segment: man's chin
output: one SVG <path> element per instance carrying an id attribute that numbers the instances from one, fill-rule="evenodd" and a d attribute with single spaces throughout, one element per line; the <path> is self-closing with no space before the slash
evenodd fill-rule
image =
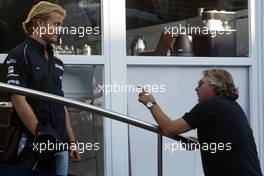
<path id="1" fill-rule="evenodd" d="M 56 38 L 55 36 L 53 39 L 53 43 L 58 43 L 59 41 L 59 37 Z"/>
<path id="2" fill-rule="evenodd" d="M 57 36 L 53 36 L 55 37 L 50 38 L 49 43 L 51 44 L 55 44 L 59 42 L 59 37 Z"/>
<path id="3" fill-rule="evenodd" d="M 59 42 L 56 40 L 49 40 L 49 44 L 57 44 Z"/>

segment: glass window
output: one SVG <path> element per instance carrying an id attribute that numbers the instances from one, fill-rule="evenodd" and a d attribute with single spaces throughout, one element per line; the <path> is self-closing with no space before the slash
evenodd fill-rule
<path id="1" fill-rule="evenodd" d="M 81 161 L 77 163 L 69 162 L 69 174 L 71 175 L 90 176 L 88 175 L 100 176 L 104 176 L 104 128 L 103 117 L 99 115 L 89 112 L 83 111 L 79 109 L 68 107 L 71 119 L 72 126 L 76 139 L 79 143 L 79 150 L 81 154 Z M 75 65 L 65 65 L 65 70 L 62 83 L 64 93 L 65 97 L 77 100 L 100 107 L 104 107 L 103 94 L 100 88 L 103 84 L 103 71 L 104 67 L 101 65 L 83 65 L 79 66 Z"/>
<path id="2" fill-rule="evenodd" d="M 54 47 L 55 54 L 80 55 L 101 55 L 101 43 L 101 0 L 50 0 L 48 1 L 61 5 L 67 11 L 67 15 L 64 21 L 61 38 L 60 42 Z M 0 46 L 0 53 L 7 53 L 18 44 L 24 40 L 26 36 L 22 28 L 22 22 L 26 19 L 29 12 L 32 6 L 38 2 L 37 0 L 12 0 L 8 1 L 0 0 L 0 35 L 1 39 Z"/>
<path id="3" fill-rule="evenodd" d="M 247 0 L 190 0 L 186 1 L 178 0 L 148 0 L 144 1 L 136 0 L 126 0 L 126 19 L 127 55 L 156 56 L 197 56 L 220 57 L 247 57 L 249 53 L 248 26 L 248 5 Z"/>
<path id="4" fill-rule="evenodd" d="M 127 81 L 128 85 L 137 86 L 139 82 L 148 89 L 157 99 L 159 105 L 165 109 L 167 114 L 173 119 L 176 119 L 190 110 L 197 102 L 197 96 L 195 90 L 198 80 L 202 77 L 201 72 L 206 69 L 214 67 L 202 67 L 168 66 L 156 66 L 152 67 L 144 66 L 128 66 Z M 131 176 L 157 176 L 157 136 L 151 132 L 129 125 L 129 147 L 131 156 L 130 159 Z M 200 159 L 196 160 L 199 155 L 199 150 L 193 151 L 180 150 L 180 146 L 177 147 L 177 143 L 181 144 L 177 141 L 163 137 L 163 176 L 204 176 L 201 166 Z M 239 89 L 239 96 L 238 103 L 241 105 L 250 122 L 251 119 L 250 114 L 250 104 L 249 67 L 220 67 L 227 70 L 232 74 L 232 75 L 236 85 Z M 156 122 L 147 108 L 137 101 L 138 95 L 138 91 L 130 91 L 127 95 L 127 105 L 128 110 L 127 111 L 129 116 L 138 118 L 138 119 L 152 124 L 156 124 Z M 191 131 L 182 135 L 186 136 L 195 136 L 197 131 Z M 175 151 L 168 150 L 167 145 L 175 145 Z"/>
<path id="5" fill-rule="evenodd" d="M 81 161 L 77 163 L 72 163 L 70 160 L 69 167 L 69 175 L 90 176 L 104 176 L 104 120 L 102 116 L 93 113 L 70 107 L 67 108 L 70 114 L 71 122 L 75 137 L 78 142 L 79 150 L 81 154 Z M 104 73 L 104 66 L 100 65 L 83 65 L 79 66 L 75 65 L 65 65 L 64 70 L 65 68 L 62 83 L 62 88 L 64 92 L 65 97 L 77 100 L 100 107 L 104 107 L 104 100 L 102 88 L 104 80 L 103 71 Z M 11 105 L 0 104 L 0 118 L 4 115 L 8 117 L 12 111 L 11 109 Z M 8 103 L 8 94 L 4 92 L 0 91 L 0 102 Z M 0 128 L 5 127 L 9 122 L 8 118 L 0 119 Z M 0 64 L 0 81 L 4 81 L 3 72 L 3 64 Z M 0 141 L 0 151 L 3 144 Z"/>

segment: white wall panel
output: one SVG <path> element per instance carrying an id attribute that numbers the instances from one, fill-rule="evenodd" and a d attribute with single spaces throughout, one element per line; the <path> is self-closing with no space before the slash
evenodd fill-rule
<path id="1" fill-rule="evenodd" d="M 173 119 L 180 117 L 186 112 L 188 112 L 197 102 L 197 97 L 194 89 L 197 85 L 197 81 L 201 78 L 201 73 L 206 67 L 143 67 L 128 67 L 128 83 L 135 86 L 139 84 L 146 85 L 166 85 L 166 92 L 162 93 L 153 93 L 158 103 L 169 116 Z M 133 176 L 144 175 L 157 175 L 157 142 L 156 135 L 150 132 L 134 127 L 130 127 L 131 152 L 132 174 Z M 203 174 L 199 151 L 192 152 L 188 151 L 177 151 L 173 153 L 171 151 L 165 150 L 165 143 L 174 143 L 175 141 L 166 138 L 163 143 L 163 170 L 164 176 L 186 176 L 201 175 Z M 236 84 L 239 88 L 240 96 L 238 101 L 248 116 L 249 114 L 249 75 L 247 67 L 228 67 L 227 70 L 230 71 L 234 78 Z M 128 92 L 128 110 L 129 116 L 132 116 L 148 122 L 156 124 L 149 111 L 141 104 L 137 100 L 137 92 Z M 196 136 L 196 131 L 191 131 L 183 135 L 192 136 Z"/>

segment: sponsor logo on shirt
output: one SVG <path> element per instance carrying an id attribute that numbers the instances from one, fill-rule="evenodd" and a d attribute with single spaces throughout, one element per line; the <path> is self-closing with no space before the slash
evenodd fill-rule
<path id="1" fill-rule="evenodd" d="M 9 80 L 8 79 L 7 84 L 11 84 L 20 85 L 20 81 L 18 80 Z"/>
<path id="2" fill-rule="evenodd" d="M 14 66 L 9 66 L 8 69 L 8 74 L 10 74 L 14 73 Z"/>
<path id="3" fill-rule="evenodd" d="M 11 64 L 14 63 L 12 64 L 16 63 L 16 60 L 12 58 L 9 59 L 9 61 L 8 59 L 6 63 L 9 64 Z"/>
<path id="4" fill-rule="evenodd" d="M 63 71 L 64 71 L 64 69 L 62 65 L 56 64 L 55 63 L 55 68 L 57 68 Z"/>
<path id="5" fill-rule="evenodd" d="M 10 77 L 19 77 L 19 75 L 17 74 L 9 74 L 8 73 L 7 78 Z"/>

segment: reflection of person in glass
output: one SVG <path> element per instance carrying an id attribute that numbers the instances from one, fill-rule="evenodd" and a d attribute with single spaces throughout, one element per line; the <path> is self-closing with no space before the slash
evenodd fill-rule
<path id="1" fill-rule="evenodd" d="M 10 52 L 5 61 L 7 76 L 7 83 L 29 88 L 50 93 L 61 96 L 63 96 L 62 86 L 63 64 L 58 58 L 54 57 L 51 44 L 56 43 L 59 38 L 60 28 L 67 12 L 59 6 L 45 1 L 41 1 L 31 9 L 26 20 L 23 24 L 24 31 L 29 37 Z M 67 175 L 68 167 L 68 149 L 74 149 L 69 152 L 72 160 L 76 162 L 80 160 L 80 155 L 77 147 L 71 147 L 71 145 L 76 145 L 75 139 L 71 125 L 69 115 L 65 106 L 58 104 L 19 95 L 11 94 L 12 102 L 15 108 L 15 115 L 21 119 L 23 134 L 20 141 L 18 151 L 19 166 L 32 168 L 32 165 L 25 165 L 30 158 L 37 159 L 37 165 L 34 164 L 34 168 L 41 171 L 49 171 L 61 175 Z M 51 150 L 48 156 L 42 154 L 41 161 L 39 156 L 35 156 L 35 151 L 24 152 L 27 148 L 23 146 L 31 145 L 30 141 L 36 141 L 39 135 L 47 133 L 56 139 L 56 144 L 66 144 L 67 147 L 54 148 L 55 144 L 51 147 L 46 146 L 46 150 Z M 35 148 L 37 151 L 41 148 Z M 46 162 L 41 162 L 42 160 Z"/>
<path id="2" fill-rule="evenodd" d="M 67 30 L 63 30 L 64 32 L 62 36 L 62 41 L 64 45 L 68 45 L 70 48 L 74 48 L 80 50 L 85 50 L 85 45 L 91 46 L 91 54 L 95 55 L 100 53 L 100 43 L 98 40 L 98 36 L 100 39 L 100 29 L 101 23 L 100 10 L 101 4 L 100 6 L 100 1 L 96 0 L 91 1 L 73 0 L 60 0 L 59 2 L 63 7 L 71 15 L 67 15 L 64 21 L 64 27 L 69 29 L 70 32 L 66 32 Z"/>
<path id="3" fill-rule="evenodd" d="M 245 114 L 240 106 L 236 101 L 238 97 L 238 91 L 233 82 L 231 74 L 224 70 L 220 69 L 211 69 L 203 71 L 203 78 L 198 83 L 196 90 L 199 103 L 191 109 L 191 111 L 187 113 L 182 117 L 172 121 L 162 110 L 152 95 L 147 95 L 144 89 L 139 95 L 138 100 L 148 107 L 164 134 L 171 136 L 186 132 L 192 129 L 197 129 L 199 145 L 204 145 L 213 146 L 210 144 L 216 144 L 217 148 L 213 152 L 208 148 L 200 148 L 204 172 L 206 176 L 260 176 L 262 175 L 252 130 L 249 125 Z"/>

